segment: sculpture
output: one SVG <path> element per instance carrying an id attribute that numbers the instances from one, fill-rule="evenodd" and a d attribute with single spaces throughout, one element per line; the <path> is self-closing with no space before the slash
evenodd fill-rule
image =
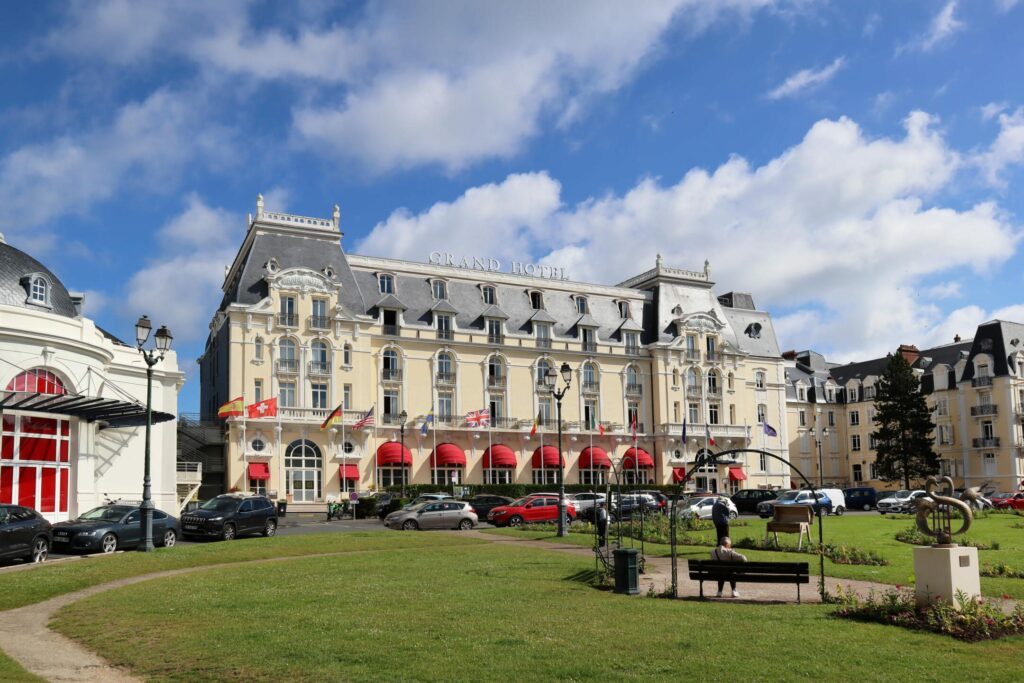
<path id="1" fill-rule="evenodd" d="M 940 479 L 929 477 L 925 485 L 926 497 L 920 498 L 917 505 L 916 524 L 921 533 L 934 537 L 937 541 L 932 546 L 955 546 L 952 540 L 953 536 L 964 533 L 970 528 L 973 518 L 970 506 L 954 496 L 954 483 L 950 477 L 945 476 Z M 952 531 L 952 517 L 953 507 L 959 510 L 963 521 L 959 529 Z M 942 495 L 936 494 L 941 490 Z"/>

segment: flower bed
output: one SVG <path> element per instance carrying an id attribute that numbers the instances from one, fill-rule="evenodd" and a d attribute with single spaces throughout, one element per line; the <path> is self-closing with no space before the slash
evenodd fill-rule
<path id="1" fill-rule="evenodd" d="M 1024 579 L 1024 570 L 1016 569 L 1005 563 L 997 563 L 993 565 L 985 563 L 980 569 L 980 575 L 987 577 L 999 577 Z"/>
<path id="2" fill-rule="evenodd" d="M 836 596 L 832 596 L 832 602 L 840 606 L 833 616 L 864 622 L 872 622 L 900 626 L 905 628 L 948 635 L 959 640 L 974 642 L 1024 634 L 1024 605 L 1018 604 L 1012 613 L 1007 614 L 998 606 L 982 600 L 971 600 L 961 593 L 957 595 L 957 606 L 944 603 L 936 603 L 927 607 L 917 608 L 913 591 L 897 587 L 880 595 L 873 592 L 864 600 L 851 591 L 844 591 L 840 588 Z"/>
<path id="3" fill-rule="evenodd" d="M 825 556 L 837 564 L 875 566 L 887 566 L 889 563 L 887 559 L 873 552 L 850 546 L 826 543 L 822 546 Z M 810 543 L 798 549 L 796 545 L 779 544 L 761 539 L 747 538 L 738 539 L 735 543 L 735 547 L 743 549 L 795 553 L 818 554 L 818 544 Z"/>
<path id="4" fill-rule="evenodd" d="M 895 540 L 912 545 L 921 546 L 926 546 L 931 545 L 936 542 L 934 538 L 923 533 L 915 527 L 910 527 L 895 533 Z M 980 550 L 999 550 L 1001 545 L 997 542 L 987 544 L 970 539 L 956 538 L 956 544 L 963 546 L 974 547 Z"/>

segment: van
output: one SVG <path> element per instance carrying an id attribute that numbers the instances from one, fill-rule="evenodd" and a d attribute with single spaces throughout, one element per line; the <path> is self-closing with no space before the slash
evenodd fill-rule
<path id="1" fill-rule="evenodd" d="M 876 489 L 869 487 L 854 487 L 843 490 L 847 505 L 851 509 L 860 509 L 867 511 L 875 507 L 878 497 Z"/>
<path id="2" fill-rule="evenodd" d="M 843 515 L 847 508 L 846 498 L 842 490 L 830 488 L 818 489 L 827 496 L 831 504 L 831 509 L 828 511 L 839 516 Z"/>

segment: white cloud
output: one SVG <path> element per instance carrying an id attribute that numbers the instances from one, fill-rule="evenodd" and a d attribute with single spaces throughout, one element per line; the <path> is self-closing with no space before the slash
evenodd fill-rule
<path id="1" fill-rule="evenodd" d="M 990 102 L 980 108 L 980 114 L 983 121 L 991 120 L 1003 112 L 1008 108 L 1008 103 L 1004 102 Z"/>
<path id="2" fill-rule="evenodd" d="M 361 252 L 422 260 L 430 250 L 442 249 L 468 255 L 492 253 L 503 258 L 532 258 L 567 267 L 573 279 L 614 283 L 654 264 L 655 252 L 661 252 L 669 264 L 698 269 L 706 256 L 719 287 L 752 292 L 762 308 L 786 307 L 788 313 L 778 321 L 783 345 L 816 347 L 837 357 L 862 357 L 883 352 L 898 342 L 917 339 L 944 317 L 935 305 L 922 305 L 916 292 L 921 281 L 968 269 L 981 273 L 1013 256 L 1021 235 L 994 204 L 984 203 L 962 210 L 933 205 L 930 198 L 950 186 L 963 160 L 946 143 L 930 115 L 914 111 L 905 121 L 905 134 L 899 138 L 868 138 L 850 119 L 823 120 L 813 125 L 801 142 L 758 168 L 735 156 L 712 171 L 692 169 L 673 185 L 645 178 L 627 192 L 589 199 L 569 208 L 560 203 L 558 183 L 545 174 L 510 176 L 504 183 L 471 189 L 454 202 L 438 204 L 420 214 L 398 213 L 376 227 L 359 246 Z"/>
<path id="3" fill-rule="evenodd" d="M 791 75 L 781 84 L 766 94 L 767 99 L 776 100 L 794 96 L 809 89 L 820 86 L 830 81 L 845 64 L 845 57 L 838 57 L 830 64 L 819 69 L 803 69 Z"/>
<path id="4" fill-rule="evenodd" d="M 1007 12 L 1014 8 L 1019 2 L 1019 0 L 995 0 L 995 3 L 998 10 L 1002 12 Z"/>
<path id="5" fill-rule="evenodd" d="M 965 23 L 955 17 L 957 5 L 957 0 L 950 0 L 931 21 L 927 31 L 909 42 L 898 47 L 896 51 L 897 55 L 905 51 L 913 51 L 928 52 L 950 39 L 958 32 L 966 27 Z"/>
<path id="6" fill-rule="evenodd" d="M 953 343 L 955 337 L 959 335 L 963 339 L 969 339 L 973 337 L 978 325 L 994 320 L 999 320 L 1019 322 L 1024 320 L 1024 305 L 1016 304 L 993 310 L 987 310 L 977 305 L 969 305 L 953 310 L 944 318 L 936 324 L 925 331 L 918 346 L 922 348 L 939 345 Z"/>
<path id="7" fill-rule="evenodd" d="M 200 340 L 205 337 L 210 316 L 220 298 L 225 266 L 230 264 L 244 231 L 244 219 L 223 209 L 210 207 L 196 194 L 186 196 L 184 210 L 159 229 L 157 236 L 162 248 L 160 257 L 132 275 L 127 284 L 121 313 L 130 318 L 143 314 L 149 315 L 156 324 L 167 324 L 178 342 L 186 343 Z"/>
<path id="8" fill-rule="evenodd" d="M 1001 132 L 986 151 L 975 156 L 975 161 L 981 168 L 987 181 L 992 185 L 998 187 L 1005 187 L 1005 182 L 1002 177 L 1003 172 L 1008 166 L 1024 163 L 1024 106 L 1011 113 L 999 113 L 998 118 Z"/>
<path id="9" fill-rule="evenodd" d="M 87 317 L 94 318 L 107 307 L 110 302 L 109 297 L 103 292 L 96 290 L 86 290 L 84 293 L 83 310 L 83 314 Z"/>
<path id="10" fill-rule="evenodd" d="M 941 299 L 960 298 L 962 295 L 961 283 L 957 281 L 949 281 L 940 283 L 926 289 L 924 293 L 929 299 Z"/>

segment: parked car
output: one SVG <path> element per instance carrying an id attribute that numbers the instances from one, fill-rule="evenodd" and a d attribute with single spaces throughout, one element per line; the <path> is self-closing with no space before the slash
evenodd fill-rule
<path id="1" fill-rule="evenodd" d="M 653 490 L 641 490 L 639 493 L 651 496 L 657 504 L 659 512 L 667 513 L 670 501 L 669 497 L 661 491 Z"/>
<path id="2" fill-rule="evenodd" d="M 428 493 L 419 495 L 409 503 L 402 507 L 407 510 L 416 505 L 427 502 L 441 501 L 450 499 L 454 500 L 454 496 L 448 493 L 440 492 L 435 493 Z"/>
<path id="3" fill-rule="evenodd" d="M 831 504 L 825 511 L 829 514 L 835 514 L 840 517 L 848 509 L 844 491 L 839 489 L 829 488 L 818 489 L 820 492 L 825 494 Z"/>
<path id="4" fill-rule="evenodd" d="M 479 518 L 486 520 L 489 512 L 496 507 L 509 504 L 513 502 L 512 498 L 490 494 L 478 494 L 470 499 L 469 501 Z"/>
<path id="5" fill-rule="evenodd" d="M 660 512 L 659 501 L 653 496 L 647 493 L 631 493 L 622 495 L 621 499 L 613 497 L 610 509 L 610 513 L 613 519 L 628 520 L 639 516 L 641 508 L 646 516 L 650 516 Z"/>
<path id="6" fill-rule="evenodd" d="M 406 530 L 449 529 L 469 530 L 478 524 L 478 517 L 472 505 L 465 501 L 446 500 L 442 501 L 430 501 L 419 503 L 409 509 L 403 509 L 391 513 L 385 518 L 384 523 L 387 528 Z"/>
<path id="7" fill-rule="evenodd" d="M 989 499 L 997 509 L 1009 509 L 1024 510 L 1024 491 L 1018 491 L 1014 492 L 995 493 Z"/>
<path id="8" fill-rule="evenodd" d="M 240 494 L 223 494 L 203 502 L 197 509 L 182 516 L 181 522 L 182 534 L 184 538 L 196 536 L 218 538 L 222 540 L 231 540 L 242 535 L 258 533 L 270 538 L 276 534 L 278 522 L 276 510 L 272 502 L 264 496 L 251 496 Z"/>
<path id="9" fill-rule="evenodd" d="M 776 505 L 805 505 L 810 506 L 815 514 L 830 513 L 832 509 L 832 502 L 824 491 L 820 490 L 813 493 L 809 490 L 790 490 L 782 493 L 775 499 L 758 503 L 757 514 L 762 518 L 768 518 L 774 516 L 774 509 Z"/>
<path id="10" fill-rule="evenodd" d="M 739 513 L 757 513 L 757 507 L 759 503 L 770 500 L 773 500 L 778 497 L 778 491 L 774 490 L 760 489 L 742 489 L 732 496 L 731 500 Z"/>
<path id="11" fill-rule="evenodd" d="M 582 518 L 586 514 L 592 517 L 592 511 L 598 503 L 602 503 L 606 501 L 606 495 L 602 493 L 578 493 L 573 495 L 572 500 L 573 504 Z"/>
<path id="12" fill-rule="evenodd" d="M 691 517 L 695 516 L 700 519 L 711 519 L 713 506 L 719 500 L 724 500 L 729 507 L 729 519 L 735 519 L 738 515 L 738 510 L 732 500 L 724 496 L 712 495 L 710 496 L 698 496 L 689 498 L 684 502 L 680 504 L 678 514 L 683 517 Z"/>
<path id="13" fill-rule="evenodd" d="M 527 523 L 550 522 L 558 522 L 558 495 L 539 496 L 535 495 L 524 497 L 504 506 L 499 506 L 491 510 L 488 516 L 488 521 L 499 527 L 507 526 L 516 527 Z M 566 513 L 570 522 L 576 519 L 577 513 L 576 509 L 571 503 L 567 502 Z"/>
<path id="14" fill-rule="evenodd" d="M 376 510 L 378 518 L 383 521 L 387 515 L 389 507 L 396 496 L 389 492 L 381 492 L 376 499 L 377 506 Z"/>
<path id="15" fill-rule="evenodd" d="M 0 559 L 6 560 L 21 558 L 33 562 L 44 562 L 47 557 L 52 543 L 51 524 L 33 509 L 15 505 L 0 505 Z"/>
<path id="16" fill-rule="evenodd" d="M 59 552 L 78 551 L 112 553 L 119 549 L 135 547 L 142 543 L 141 512 L 137 504 L 114 504 L 97 507 L 84 513 L 76 519 L 53 524 L 53 548 Z M 179 534 L 179 520 L 160 510 L 153 510 L 152 531 L 154 546 L 174 547 Z"/>
<path id="17" fill-rule="evenodd" d="M 876 490 L 872 487 L 854 487 L 845 489 L 843 491 L 849 509 L 858 509 L 868 511 L 875 507 L 878 499 Z"/>
<path id="18" fill-rule="evenodd" d="M 876 505 L 877 509 L 881 514 L 894 513 L 909 513 L 914 511 L 917 499 L 926 495 L 923 490 L 899 490 L 893 496 L 884 498 L 878 501 Z"/>

